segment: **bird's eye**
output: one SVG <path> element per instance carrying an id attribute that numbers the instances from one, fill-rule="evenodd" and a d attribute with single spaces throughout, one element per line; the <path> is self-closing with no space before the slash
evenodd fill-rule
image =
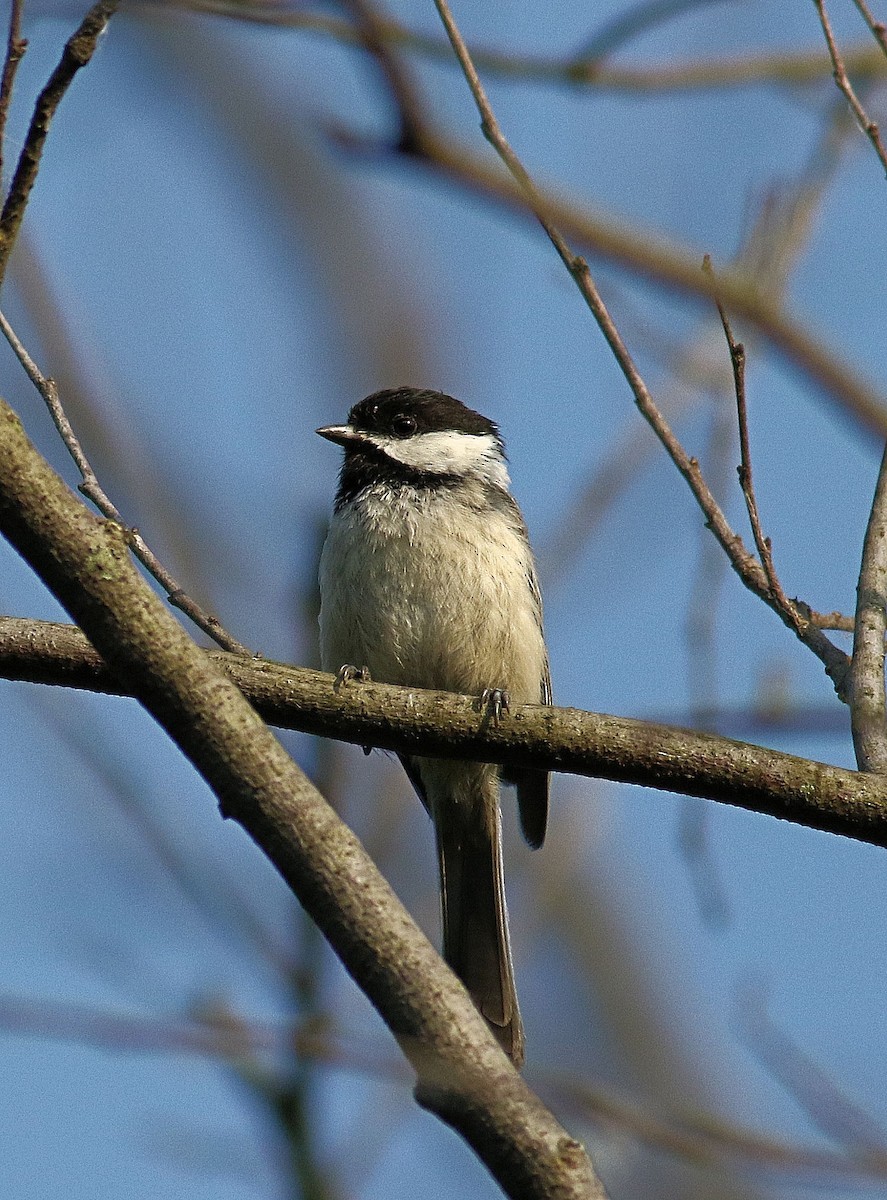
<path id="1" fill-rule="evenodd" d="M 404 414 L 399 414 L 393 418 L 391 426 L 393 434 L 399 438 L 406 438 L 415 433 L 417 427 L 415 419 L 411 416 Z"/>

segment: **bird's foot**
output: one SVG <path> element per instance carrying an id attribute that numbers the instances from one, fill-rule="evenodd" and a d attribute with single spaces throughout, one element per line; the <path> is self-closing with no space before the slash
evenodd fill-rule
<path id="1" fill-rule="evenodd" d="M 480 698 L 480 706 L 487 718 L 494 725 L 499 725 L 502 713 L 509 711 L 509 695 L 506 690 L 498 688 L 486 688 Z"/>
<path id="2" fill-rule="evenodd" d="M 343 685 L 353 681 L 364 682 L 371 682 L 371 675 L 367 665 L 359 668 L 350 664 L 344 664 L 340 668 L 335 677 L 334 690 L 338 691 Z"/>
<path id="3" fill-rule="evenodd" d="M 334 691 L 338 691 L 344 685 L 353 681 L 362 682 L 371 682 L 371 675 L 367 665 L 359 668 L 351 664 L 343 664 L 335 676 Z M 363 753 L 367 756 L 372 752 L 372 746 L 362 745 Z"/>

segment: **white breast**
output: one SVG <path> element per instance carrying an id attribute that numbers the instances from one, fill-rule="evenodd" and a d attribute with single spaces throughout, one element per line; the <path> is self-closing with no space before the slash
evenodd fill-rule
<path id="1" fill-rule="evenodd" d="M 321 559 L 321 650 L 324 669 L 335 672 L 345 663 L 368 668 L 376 681 L 478 694 L 488 687 L 506 688 L 517 703 L 539 703 L 545 656 L 538 603 L 529 582 L 533 567 L 530 550 L 507 506 L 491 509 L 476 503 L 479 493 L 466 493 L 463 501 L 454 490 L 389 489 L 381 487 L 335 513 Z"/>

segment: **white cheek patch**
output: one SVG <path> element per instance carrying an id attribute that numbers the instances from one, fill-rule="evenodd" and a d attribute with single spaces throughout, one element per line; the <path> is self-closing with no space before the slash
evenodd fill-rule
<path id="1" fill-rule="evenodd" d="M 491 434 L 470 434 L 458 431 L 436 431 L 417 435 L 403 440 L 376 434 L 368 434 L 368 439 L 388 457 L 413 469 L 441 475 L 466 475 L 481 479 L 504 489 L 508 488 L 510 480 L 498 443 Z"/>

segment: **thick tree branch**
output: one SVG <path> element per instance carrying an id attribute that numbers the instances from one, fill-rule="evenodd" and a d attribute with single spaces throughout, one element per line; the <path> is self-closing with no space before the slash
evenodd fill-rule
<path id="1" fill-rule="evenodd" d="M 513 763 L 614 780 L 716 800 L 881 846 L 887 846 L 887 781 L 707 733 L 571 709 L 517 706 L 496 728 L 485 723 L 474 698 L 375 684 L 353 684 L 334 690 L 332 675 L 219 652 L 206 654 L 236 684 L 266 721 L 278 726 L 395 751 Z M 128 686 L 112 673 L 79 630 L 71 626 L 4 617 L 0 619 L 0 677 L 128 695 Z"/>
<path id="2" fill-rule="evenodd" d="M 601 1197 L 604 1193 L 581 1146 L 564 1131 L 512 1068 L 458 982 L 410 918 L 359 843 L 289 757 L 233 683 L 189 637 L 132 564 L 122 528 L 92 516 L 30 444 L 12 410 L 0 400 L 0 530 L 32 566 L 84 630 L 115 673 L 185 752 L 218 796 L 224 815 L 237 819 L 271 859 L 383 1017 L 418 1074 L 417 1099 L 461 1133 L 512 1197 Z"/>

